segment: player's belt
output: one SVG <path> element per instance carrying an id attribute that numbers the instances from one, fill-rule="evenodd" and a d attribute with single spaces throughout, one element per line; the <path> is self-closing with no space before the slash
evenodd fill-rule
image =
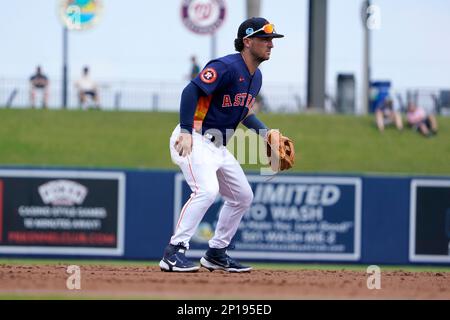
<path id="1" fill-rule="evenodd" d="M 218 138 L 214 135 L 210 133 L 205 133 L 203 136 L 207 139 L 211 141 L 216 147 L 218 147 L 222 146 L 222 142 L 220 138 Z"/>

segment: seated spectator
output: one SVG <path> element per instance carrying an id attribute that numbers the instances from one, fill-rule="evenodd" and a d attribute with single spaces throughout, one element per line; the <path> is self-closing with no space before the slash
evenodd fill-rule
<path id="1" fill-rule="evenodd" d="M 30 77 L 30 99 L 31 107 L 35 109 L 36 95 L 39 93 L 42 97 L 42 107 L 47 109 L 48 101 L 48 92 L 49 82 L 47 76 L 44 75 L 40 66 L 37 66 L 36 71 L 37 72 Z"/>
<path id="2" fill-rule="evenodd" d="M 397 108 L 394 108 L 392 99 L 388 98 L 375 110 L 376 123 L 380 132 L 383 132 L 386 126 L 394 124 L 398 130 L 403 130 L 403 123 L 401 115 Z"/>
<path id="3" fill-rule="evenodd" d="M 409 103 L 406 116 L 408 125 L 415 130 L 419 131 L 423 135 L 427 137 L 437 134 L 438 128 L 437 120 L 433 114 L 427 114 L 424 108 L 420 107 L 413 103 Z"/>
<path id="4" fill-rule="evenodd" d="M 83 68 L 83 72 L 81 78 L 75 82 L 75 86 L 78 90 L 79 105 L 81 109 L 86 109 L 87 103 L 88 101 L 88 97 L 92 98 L 95 108 L 100 109 L 98 93 L 97 86 L 95 82 L 90 78 L 89 72 L 89 68 L 87 66 Z"/>

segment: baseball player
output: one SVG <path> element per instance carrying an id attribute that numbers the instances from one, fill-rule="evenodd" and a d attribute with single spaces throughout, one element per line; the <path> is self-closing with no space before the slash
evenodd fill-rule
<path id="1" fill-rule="evenodd" d="M 214 236 L 209 241 L 209 248 L 200 261 L 200 265 L 210 270 L 224 270 L 230 272 L 249 272 L 251 267 L 245 266 L 228 256 L 227 250 L 242 218 L 251 205 L 253 198 L 253 192 L 239 163 L 227 149 L 226 145 L 230 138 L 229 130 L 235 130 L 241 121 L 246 127 L 263 135 L 267 134 L 268 129 L 251 110 L 262 84 L 262 76 L 258 66 L 270 58 L 274 38 L 280 38 L 284 36 L 276 33 L 273 25 L 263 18 L 253 17 L 243 22 L 239 27 L 234 47 L 239 53 L 229 55 L 210 61 L 206 66 L 182 91 L 180 110 L 180 123 L 174 130 L 170 139 L 171 158 L 181 169 L 186 181 L 192 190 L 192 194 L 181 210 L 175 230 L 159 264 L 162 271 L 185 272 L 196 272 L 200 267 L 187 259 L 185 253 L 189 247 L 189 243 L 204 215 L 220 193 L 225 201 L 220 212 Z"/>

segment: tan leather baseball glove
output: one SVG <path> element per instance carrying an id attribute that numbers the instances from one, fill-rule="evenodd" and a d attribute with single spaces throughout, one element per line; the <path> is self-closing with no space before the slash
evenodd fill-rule
<path id="1" fill-rule="evenodd" d="M 272 129 L 268 133 L 266 138 L 267 146 L 267 154 L 269 161 L 272 170 L 276 172 L 291 169 L 294 164 L 295 160 L 295 150 L 294 145 L 292 140 L 285 136 L 284 136 L 277 130 Z"/>

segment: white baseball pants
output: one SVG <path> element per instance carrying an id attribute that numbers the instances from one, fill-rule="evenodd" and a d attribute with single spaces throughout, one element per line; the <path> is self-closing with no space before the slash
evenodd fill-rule
<path id="1" fill-rule="evenodd" d="M 225 146 L 216 146 L 208 139 L 194 131 L 192 153 L 186 157 L 181 157 L 174 148 L 175 141 L 178 137 L 180 130 L 179 124 L 173 132 L 170 141 L 170 150 L 172 161 L 178 165 L 181 169 L 186 181 L 192 190 L 192 194 L 181 210 L 174 234 L 171 238 L 170 243 L 176 245 L 181 242 L 188 248 L 191 239 L 209 207 L 213 204 L 219 192 L 225 201 L 220 213 L 214 236 L 209 241 L 209 248 L 224 248 L 229 245 L 238 228 L 240 221 L 251 205 L 253 198 L 253 192 L 239 163 Z"/>

